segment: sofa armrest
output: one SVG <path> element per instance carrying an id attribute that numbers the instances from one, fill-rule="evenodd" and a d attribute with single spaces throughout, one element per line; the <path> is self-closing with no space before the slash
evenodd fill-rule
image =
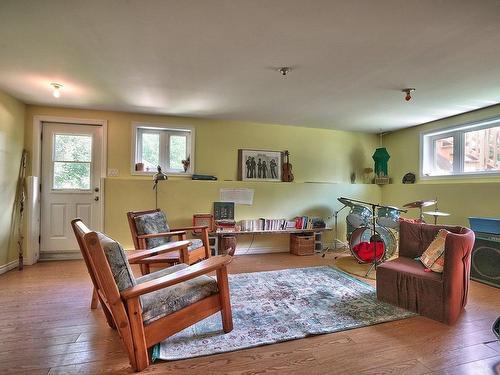
<path id="1" fill-rule="evenodd" d="M 446 238 L 444 257 L 445 257 L 443 275 L 443 295 L 445 303 L 444 306 L 445 309 L 451 309 L 455 306 L 460 306 L 464 308 L 467 302 L 468 289 L 470 276 L 471 252 L 474 245 L 475 236 L 473 231 L 464 227 L 462 233 L 449 233 Z M 450 323 L 454 322 L 460 313 L 461 309 L 457 311 L 449 311 L 444 315 L 450 317 Z"/>

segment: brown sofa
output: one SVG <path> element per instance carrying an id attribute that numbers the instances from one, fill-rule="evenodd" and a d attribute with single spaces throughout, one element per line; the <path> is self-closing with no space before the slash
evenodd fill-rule
<path id="1" fill-rule="evenodd" d="M 466 304 L 469 284 L 471 251 L 473 247 L 475 237 L 473 232 L 468 228 L 456 226 L 440 226 L 400 222 L 399 258 L 384 263 L 378 266 L 376 285 L 378 299 L 404 308 L 430 318 L 450 325 L 455 323 Z M 451 232 L 447 237 L 445 245 L 445 261 L 443 273 L 425 272 L 425 268 L 420 261 L 414 259 L 422 254 L 434 238 L 438 231 L 443 228 Z"/>

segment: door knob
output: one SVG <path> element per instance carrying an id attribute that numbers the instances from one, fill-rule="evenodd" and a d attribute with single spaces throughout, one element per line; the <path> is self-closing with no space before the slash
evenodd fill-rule
<path id="1" fill-rule="evenodd" d="M 94 190 L 95 192 L 99 192 L 99 187 L 95 187 Z"/>
<path id="2" fill-rule="evenodd" d="M 97 201 L 99 201 L 99 196 L 95 196 L 94 200 Z"/>

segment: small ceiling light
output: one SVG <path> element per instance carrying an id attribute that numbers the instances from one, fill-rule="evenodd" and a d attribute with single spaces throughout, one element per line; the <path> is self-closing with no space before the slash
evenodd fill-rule
<path id="1" fill-rule="evenodd" d="M 291 70 L 291 68 L 289 67 L 282 67 L 278 68 L 278 71 L 284 76 L 286 76 Z"/>
<path id="2" fill-rule="evenodd" d="M 407 88 L 402 90 L 403 93 L 406 93 L 406 95 L 404 99 L 406 100 L 404 101 L 410 101 L 412 99 L 411 92 L 415 91 L 415 88 Z"/>
<path id="3" fill-rule="evenodd" d="M 53 86 L 53 90 L 52 94 L 55 98 L 59 98 L 61 94 L 60 90 L 63 86 L 61 84 L 57 83 L 51 83 L 52 88 Z"/>

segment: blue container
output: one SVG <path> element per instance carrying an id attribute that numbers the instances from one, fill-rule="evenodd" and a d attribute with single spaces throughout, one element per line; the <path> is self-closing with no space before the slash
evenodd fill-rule
<path id="1" fill-rule="evenodd" d="M 495 234 L 500 234 L 500 218 L 489 218 L 469 217 L 470 226 L 473 231 L 476 232 Z"/>

